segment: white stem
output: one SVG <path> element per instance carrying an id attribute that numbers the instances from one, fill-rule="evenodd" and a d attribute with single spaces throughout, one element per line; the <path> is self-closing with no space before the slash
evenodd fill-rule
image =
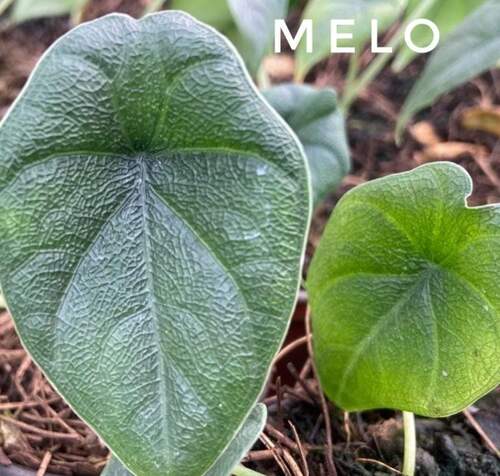
<path id="1" fill-rule="evenodd" d="M 413 413 L 404 411 L 403 414 L 404 438 L 404 452 L 403 475 L 406 476 L 414 476 L 416 463 L 416 440 L 415 419 Z"/>

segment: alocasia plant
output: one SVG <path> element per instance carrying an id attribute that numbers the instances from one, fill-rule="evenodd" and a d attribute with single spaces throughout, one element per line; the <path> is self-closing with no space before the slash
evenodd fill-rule
<path id="1" fill-rule="evenodd" d="M 432 104 L 440 95 L 448 92 L 485 71 L 496 66 L 500 59 L 500 0 L 489 0 L 467 17 L 432 55 L 423 73 L 419 78 L 406 100 L 397 125 L 397 131 L 399 135 L 407 123 L 416 112 Z"/>
<path id="2" fill-rule="evenodd" d="M 303 150 L 292 131 L 258 94 L 234 49 L 222 36 L 183 13 L 167 12 L 148 16 L 139 22 L 123 15 L 111 15 L 72 30 L 48 50 L 0 127 L 0 274 L 2 289 L 24 345 L 74 410 L 94 428 L 123 463 L 138 476 L 205 475 L 230 445 L 255 406 L 273 358 L 282 341 L 296 297 L 310 209 L 309 187 Z"/>
<path id="3" fill-rule="evenodd" d="M 308 161 L 311 176 L 314 201 L 316 205 L 338 186 L 350 168 L 350 156 L 346 134 L 344 117 L 338 105 L 335 91 L 328 88 L 318 90 L 308 85 L 282 84 L 264 91 L 264 95 L 269 102 L 294 130 L 304 147 Z"/>
<path id="4" fill-rule="evenodd" d="M 500 209 L 498 205 L 470 208 L 465 201 L 472 191 L 471 178 L 461 167 L 448 163 L 435 163 L 404 173 L 376 180 L 352 190 L 342 198 L 332 216 L 309 270 L 308 285 L 312 312 L 315 356 L 322 386 L 329 397 L 345 409 L 354 411 L 378 408 L 392 408 L 427 416 L 445 416 L 458 412 L 494 388 L 500 381 Z"/>

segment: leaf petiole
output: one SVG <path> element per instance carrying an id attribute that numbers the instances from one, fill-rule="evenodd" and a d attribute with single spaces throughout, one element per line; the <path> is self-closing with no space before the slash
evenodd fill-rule
<path id="1" fill-rule="evenodd" d="M 404 451 L 403 474 L 405 476 L 413 476 L 415 472 L 416 458 L 416 440 L 415 419 L 413 413 L 404 411 L 403 414 L 404 442 Z"/>

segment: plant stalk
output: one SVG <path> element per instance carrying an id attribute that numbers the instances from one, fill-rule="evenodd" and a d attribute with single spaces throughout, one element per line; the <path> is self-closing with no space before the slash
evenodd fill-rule
<path id="1" fill-rule="evenodd" d="M 232 475 L 235 476 L 266 476 L 261 473 L 252 470 L 242 465 L 237 465 L 232 471 Z"/>
<path id="2" fill-rule="evenodd" d="M 414 476 L 416 464 L 416 440 L 415 419 L 413 413 L 404 411 L 403 414 L 404 440 L 404 451 L 403 474 L 405 476 Z"/>
<path id="3" fill-rule="evenodd" d="M 15 0 L 0 0 L 0 15 L 4 13 L 9 7 L 13 2 Z"/>
<path id="4" fill-rule="evenodd" d="M 387 44 L 387 46 L 392 47 L 393 51 L 392 53 L 379 54 L 368 66 L 365 70 L 348 88 L 342 98 L 341 105 L 346 114 L 352 103 L 363 89 L 378 76 L 385 66 L 394 55 L 395 51 L 402 43 L 404 39 L 405 30 L 409 23 L 425 15 L 433 6 L 438 0 L 423 0 L 400 26 Z"/>
<path id="5" fill-rule="evenodd" d="M 148 4 L 145 8 L 143 12 L 143 16 L 157 11 L 161 9 L 166 0 L 150 0 Z"/>

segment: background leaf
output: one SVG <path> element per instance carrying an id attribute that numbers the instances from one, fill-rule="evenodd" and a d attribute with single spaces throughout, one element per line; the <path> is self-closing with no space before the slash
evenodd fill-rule
<path id="1" fill-rule="evenodd" d="M 350 158 L 343 115 L 338 107 L 336 93 L 331 89 L 325 89 L 317 90 L 312 87 L 304 85 L 284 84 L 272 88 L 264 92 L 264 96 L 293 129 L 304 146 L 311 174 L 312 187 L 315 206 L 325 198 L 328 193 L 333 192 L 350 169 Z"/>
<path id="2" fill-rule="evenodd" d="M 174 0 L 170 5 L 172 9 L 182 10 L 192 15 L 199 20 L 209 24 L 217 29 L 231 40 L 245 60 L 247 66 L 252 74 L 256 74 L 264 57 L 271 52 L 274 38 L 274 20 L 278 18 L 286 18 L 288 7 L 288 0 L 178 0 Z"/>
<path id="3" fill-rule="evenodd" d="M 232 469 L 236 467 L 242 459 L 251 448 L 261 433 L 265 424 L 267 415 L 267 410 L 266 406 L 262 404 L 258 404 L 254 409 L 242 428 L 237 435 L 212 468 L 208 472 L 205 476 L 226 476 L 230 474 Z M 131 476 L 131 473 L 114 457 L 112 457 L 101 476 Z"/>
<path id="4" fill-rule="evenodd" d="M 496 65 L 500 58 L 500 0 L 490 0 L 469 16 L 432 55 L 426 67 L 408 96 L 397 124 L 397 134 L 399 135 L 413 115 L 420 110 L 432 104 L 438 97 L 462 84 Z"/>
<path id="5" fill-rule="evenodd" d="M 197 19 L 212 26 L 221 32 L 223 32 L 231 28 L 234 22 L 227 0 L 172 0 L 168 5 L 170 9 L 183 11 L 193 16 Z"/>
<path id="6" fill-rule="evenodd" d="M 18 23 L 41 17 L 49 17 L 53 16 L 74 14 L 84 7 L 88 0 L 16 0 L 12 9 L 11 20 Z"/>
<path id="7" fill-rule="evenodd" d="M 274 36 L 274 20 L 286 18 L 288 7 L 288 0 L 227 0 L 241 38 L 237 43 L 242 54 L 245 59 L 250 71 L 255 74 L 257 71 L 264 57 L 272 51 Z"/>
<path id="8" fill-rule="evenodd" d="M 471 180 L 465 170 L 451 163 L 433 163 L 406 173 L 385 177 L 355 188 L 344 196 L 335 209 L 309 270 L 308 290 L 312 309 L 315 355 L 322 385 L 329 397 L 346 410 L 355 411 L 377 408 L 389 408 L 408 411 L 427 416 L 445 416 L 460 411 L 495 387 L 500 382 L 500 205 L 467 208 L 463 200 L 471 194 Z"/>
<path id="9" fill-rule="evenodd" d="M 382 32 L 392 25 L 406 6 L 406 0 L 311 0 L 304 11 L 303 19 L 313 19 L 313 53 L 307 53 L 305 39 L 300 44 L 296 53 L 296 69 L 298 78 L 304 78 L 308 71 L 317 63 L 330 55 L 330 20 L 335 19 L 354 19 L 355 25 L 351 27 L 339 27 L 339 31 L 353 32 L 353 40 L 342 40 L 338 42 L 339 46 L 354 46 L 359 51 L 371 37 L 371 19 L 377 19 L 379 23 L 379 32 Z"/>
<path id="10" fill-rule="evenodd" d="M 202 475 L 229 444 L 259 397 L 271 363 L 283 339 L 296 298 L 303 248 L 309 220 L 309 201 L 305 162 L 299 143 L 287 126 L 257 93 L 234 50 L 223 37 L 184 14 L 166 11 L 137 21 L 123 15 L 112 15 L 72 30 L 49 50 L 0 128 L 0 272 L 2 288 L 23 343 L 57 389 L 81 417 L 91 425 L 115 453 L 137 476 Z"/>
<path id="11" fill-rule="evenodd" d="M 425 15 L 425 18 L 434 22 L 437 26 L 440 32 L 440 41 L 442 42 L 453 30 L 460 23 L 474 10 L 483 4 L 486 0 L 439 0 L 433 6 Z M 393 67 L 396 72 L 403 70 L 417 55 L 403 43 L 401 49 L 399 50 L 393 63 Z M 415 44 L 419 46 L 426 46 L 432 41 L 432 32 L 426 27 L 418 27 L 413 30 L 412 37 Z M 421 0 L 409 0 L 407 11 L 407 16 L 411 14 L 416 7 L 421 3 Z"/>

